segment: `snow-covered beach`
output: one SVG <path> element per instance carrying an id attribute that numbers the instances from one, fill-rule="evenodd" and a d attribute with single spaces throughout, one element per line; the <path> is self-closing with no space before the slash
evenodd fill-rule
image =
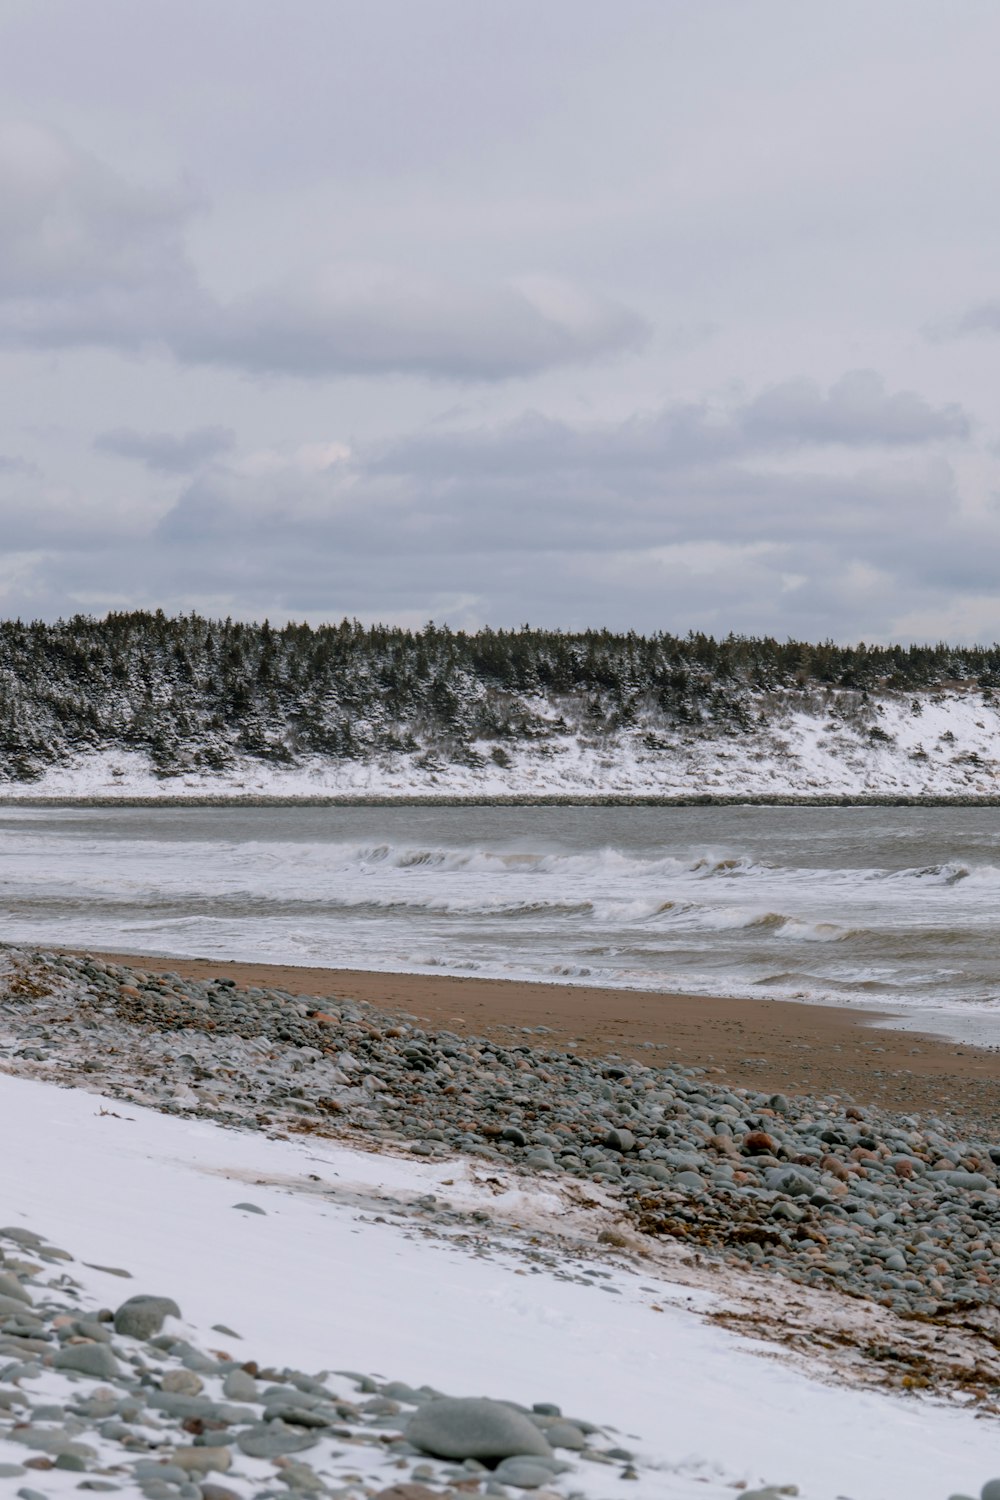
<path id="1" fill-rule="evenodd" d="M 344 1001 L 333 1013 L 280 993 L 174 981 L 101 963 L 7 954 L 0 1120 L 4 1140 L 18 1142 L 5 1167 L 5 1220 L 28 1241 L 2 1240 L 5 1266 L 34 1302 L 0 1330 L 7 1356 L 0 1387 L 12 1391 L 0 1462 L 44 1461 L 44 1470 L 9 1476 L 22 1489 L 57 1497 L 82 1482 L 78 1464 L 50 1468 L 64 1443 L 84 1446 L 85 1482 L 148 1495 L 230 1494 L 375 1494 L 401 1482 L 501 1493 L 489 1470 L 437 1461 L 404 1438 L 413 1407 L 399 1393 L 426 1385 L 448 1396 L 507 1400 L 582 1421 L 590 1458 L 565 1447 L 541 1488 L 565 1496 L 645 1495 L 690 1500 L 768 1485 L 796 1485 L 803 1500 L 938 1500 L 977 1489 L 997 1468 L 998 1435 L 988 1365 L 995 1166 L 969 1123 L 902 1119 L 829 1101 L 777 1100 L 715 1081 L 701 1069 L 650 1069 L 639 1057 L 590 1065 L 579 1093 L 595 1134 L 618 1132 L 579 1172 L 530 1139 L 556 1126 L 568 1098 L 547 1040 L 525 1036 L 484 1054 L 472 1038 L 392 1024 L 374 1008 Z M 985 1258 L 964 1250 L 980 1278 L 983 1331 L 942 1304 L 928 1323 L 900 1313 L 909 1292 L 889 1268 L 863 1298 L 836 1295 L 839 1268 L 814 1279 L 792 1229 L 816 1216 L 860 1230 L 859 1245 L 920 1244 L 946 1259 L 971 1239 L 961 1226 L 970 1213 L 984 1228 Z M 709 1221 L 731 1149 L 702 1144 L 701 1190 L 686 1181 L 675 1145 L 705 1114 L 758 1184 L 749 1198 L 773 1229 L 762 1265 L 734 1238 L 727 1251 L 645 1232 L 628 1210 L 632 1188 L 658 1162 L 624 1130 L 637 1086 L 667 1131 L 665 1203 Z M 841 1145 L 812 1182 L 813 1205 L 766 1175 L 787 1170 L 791 1143 L 824 1108 Z M 173 1298 L 183 1315 L 149 1345 L 93 1320 L 137 1293 Z M 119 1369 L 98 1381 L 54 1352 L 108 1347 Z M 261 1377 L 251 1401 L 225 1405 L 226 1374 L 251 1360 Z M 193 1374 L 210 1420 L 178 1428 Z M 739 1144 L 739 1115 L 772 1131 L 766 1149 Z M 878 1193 L 892 1222 L 865 1230 L 857 1212 Z M 472 1057 L 493 1058 L 476 1096 L 461 1092 Z M 907 1131 L 911 1176 L 896 1171 L 889 1144 Z M 471 1125 L 488 1117 L 510 1121 L 507 1138 Z M 73 1256 L 46 1263 L 31 1234 Z M 264 1123 L 252 1096 L 257 1076 L 271 1098 Z M 431 1092 L 443 1130 L 421 1120 Z M 317 1031 L 327 1034 L 330 1054 L 304 1041 Z M 216 1471 L 198 1449 L 226 1450 Z M 926 1253 L 911 1270 L 940 1275 Z M 278 1461 L 255 1456 L 273 1438 Z"/>

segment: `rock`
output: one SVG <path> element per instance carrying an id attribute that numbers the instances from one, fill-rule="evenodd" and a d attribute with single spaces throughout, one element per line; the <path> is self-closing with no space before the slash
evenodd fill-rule
<path id="1" fill-rule="evenodd" d="M 3 1297 L 31 1305 L 32 1299 L 29 1293 L 14 1276 L 4 1273 L 0 1273 L 0 1293 Z"/>
<path id="2" fill-rule="evenodd" d="M 258 1391 L 257 1382 L 252 1375 L 240 1367 L 236 1367 L 227 1373 L 223 1382 L 223 1393 L 229 1400 L 239 1402 L 256 1401 L 258 1397 Z"/>
<path id="3" fill-rule="evenodd" d="M 1000 1500 L 1000 1478 L 995 1478 L 986 1482 L 983 1486 L 980 1493 L 980 1500 Z"/>
<path id="4" fill-rule="evenodd" d="M 577 1451 L 582 1450 L 586 1445 L 586 1439 L 581 1430 L 572 1423 L 564 1420 L 558 1420 L 546 1426 L 544 1430 L 545 1437 L 551 1447 Z"/>
<path id="5" fill-rule="evenodd" d="M 540 1489 L 553 1479 L 552 1469 L 530 1456 L 513 1456 L 503 1460 L 494 1471 L 494 1477 L 499 1483 L 510 1485 L 523 1489 Z"/>
<path id="6" fill-rule="evenodd" d="M 0 1231 L 0 1238 L 8 1239 L 26 1248 L 36 1249 L 45 1243 L 44 1238 L 33 1231 L 19 1227 L 2 1227 Z"/>
<path id="7" fill-rule="evenodd" d="M 390 1486 L 376 1493 L 372 1500 L 440 1500 L 440 1491 L 433 1490 L 423 1484 L 411 1482 L 402 1482 Z"/>
<path id="8" fill-rule="evenodd" d="M 525 1164 L 532 1167 L 549 1169 L 554 1168 L 556 1164 L 553 1152 L 548 1147 L 534 1147 L 525 1155 Z"/>
<path id="9" fill-rule="evenodd" d="M 240 1202 L 231 1206 L 235 1209 L 259 1215 L 266 1215 L 266 1210 L 250 1202 Z"/>
<path id="10" fill-rule="evenodd" d="M 743 1150 L 750 1155 L 773 1155 L 777 1149 L 776 1142 L 765 1131 L 755 1130 L 746 1134 L 743 1139 Z"/>
<path id="11" fill-rule="evenodd" d="M 239 1435 L 236 1440 L 237 1445 L 245 1455 L 255 1458 L 271 1459 L 312 1448 L 319 1441 L 316 1432 L 307 1432 L 297 1429 L 288 1428 L 278 1419 L 272 1422 L 257 1424 Z"/>
<path id="12" fill-rule="evenodd" d="M 501 1402 L 486 1398 L 441 1398 L 426 1403 L 411 1416 L 404 1430 L 405 1439 L 421 1450 L 441 1458 L 490 1460 L 518 1456 L 551 1456 L 551 1448 L 542 1433 L 528 1417 Z"/>
<path id="13" fill-rule="evenodd" d="M 26 1305 L 23 1298 L 10 1296 L 0 1293 L 0 1320 L 5 1321 L 10 1318 L 24 1318 L 26 1311 Z"/>
<path id="14" fill-rule="evenodd" d="M 78 1454 L 68 1451 L 64 1451 L 55 1458 L 54 1468 L 58 1470 L 74 1472 L 85 1472 L 87 1468 L 86 1462 Z"/>
<path id="15" fill-rule="evenodd" d="M 678 1186 L 693 1191 L 702 1191 L 705 1187 L 705 1180 L 699 1173 L 692 1170 L 684 1170 L 677 1173 L 674 1178 L 674 1183 Z"/>
<path id="16" fill-rule="evenodd" d="M 609 1149 L 623 1153 L 631 1151 L 635 1145 L 635 1137 L 632 1131 L 623 1127 L 607 1129 L 603 1137 L 603 1144 Z"/>
<path id="17" fill-rule="evenodd" d="M 114 1326 L 117 1334 L 143 1340 L 147 1340 L 159 1332 L 167 1316 L 181 1317 L 180 1309 L 174 1300 L 168 1297 L 142 1294 L 131 1297 L 119 1307 L 114 1315 Z"/>
<path id="18" fill-rule="evenodd" d="M 230 1449 L 224 1446 L 205 1446 L 175 1447 L 171 1462 L 188 1473 L 225 1472 L 231 1467 L 232 1457 Z"/>
<path id="19" fill-rule="evenodd" d="M 77 1371 L 86 1375 L 101 1379 L 114 1379 L 121 1373 L 118 1361 L 107 1345 L 95 1343 L 67 1345 L 55 1352 L 52 1365 L 57 1369 Z"/>
<path id="20" fill-rule="evenodd" d="M 183 1368 L 169 1370 L 161 1379 L 161 1389 L 166 1392 L 178 1394 L 199 1395 L 204 1389 L 203 1382 L 197 1374 L 190 1370 Z"/>

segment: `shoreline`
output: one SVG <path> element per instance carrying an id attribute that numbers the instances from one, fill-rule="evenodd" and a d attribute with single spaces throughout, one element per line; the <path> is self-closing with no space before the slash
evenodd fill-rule
<path id="1" fill-rule="evenodd" d="M 856 1102 L 909 1113 L 957 1114 L 1000 1127 L 1000 1059 L 996 1050 L 910 1029 L 900 1029 L 880 1010 L 772 999 L 735 999 L 504 979 L 310 967 L 194 957 L 184 958 L 88 950 L 94 957 L 152 974 L 173 973 L 192 979 L 226 978 L 240 986 L 282 990 L 323 999 L 351 998 L 392 1016 L 412 1017 L 430 1027 L 593 1057 L 615 1054 L 649 1065 L 675 1064 L 703 1068 L 720 1081 L 759 1090 L 820 1096 L 838 1092 Z M 79 955 L 84 949 L 58 950 Z"/>
<path id="2" fill-rule="evenodd" d="M 831 792 L 806 795 L 795 793 L 595 793 L 483 794 L 435 793 L 295 795 L 239 794 L 193 792 L 189 795 L 0 795 L 0 808 L 191 808 L 400 807 L 786 807 L 794 808 L 905 807 L 1000 807 L 1000 795 L 879 793 L 857 794 Z"/>

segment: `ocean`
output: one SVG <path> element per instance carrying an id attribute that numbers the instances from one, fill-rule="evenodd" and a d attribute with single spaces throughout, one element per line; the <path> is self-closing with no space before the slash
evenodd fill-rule
<path id="1" fill-rule="evenodd" d="M 0 808 L 0 938 L 11 943 L 383 970 L 452 973 L 887 1007 L 921 1024 L 940 1016 L 951 1031 L 1000 1043 L 1000 808 L 581 807 L 19 808 Z"/>

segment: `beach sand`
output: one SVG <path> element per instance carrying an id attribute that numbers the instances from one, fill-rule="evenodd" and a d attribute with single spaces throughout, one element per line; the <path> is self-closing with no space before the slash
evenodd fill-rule
<path id="1" fill-rule="evenodd" d="M 436 1028 L 591 1056 L 612 1053 L 650 1065 L 670 1062 L 705 1068 L 731 1084 L 760 1090 L 823 1095 L 837 1091 L 859 1104 L 871 1103 L 896 1110 L 959 1115 L 1000 1128 L 1000 1052 L 876 1024 L 886 1017 L 859 1009 L 760 999 L 733 999 L 453 976 L 385 973 L 191 958 L 187 959 L 103 953 L 99 957 L 150 973 L 174 972 L 184 977 L 232 979 L 242 987 L 276 988 L 326 999 L 349 997 Z M 548 1034 L 522 1035 L 521 1028 L 548 1027 Z"/>

